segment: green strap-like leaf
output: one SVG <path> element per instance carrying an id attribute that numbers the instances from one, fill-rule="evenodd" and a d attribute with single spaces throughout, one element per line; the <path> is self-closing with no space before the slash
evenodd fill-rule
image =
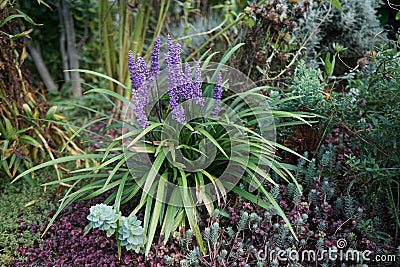
<path id="1" fill-rule="evenodd" d="M 125 174 L 122 178 L 119 185 L 115 199 L 114 208 L 117 211 L 121 210 L 120 209 L 121 198 L 124 191 L 124 189 L 125 183 L 130 174 L 129 170 L 128 172 L 125 173 Z"/>
<path id="2" fill-rule="evenodd" d="M 191 195 L 188 190 L 188 185 L 185 172 L 181 169 L 179 170 L 181 175 L 178 180 L 180 181 L 179 183 L 181 194 L 182 199 L 186 214 L 186 216 L 189 222 L 190 227 L 195 234 L 197 242 L 203 254 L 205 254 L 206 253 L 201 234 L 200 230 L 197 223 L 196 212 L 196 206 L 195 206 L 192 198 Z"/>
<path id="3" fill-rule="evenodd" d="M 54 164 L 58 164 L 72 161 L 88 159 L 97 159 L 102 158 L 102 154 L 82 154 L 80 155 L 68 156 L 45 162 L 41 164 L 35 166 L 25 171 L 17 176 L 11 183 L 13 183 L 22 177 L 37 170 L 50 166 L 53 166 Z"/>
<path id="4" fill-rule="evenodd" d="M 22 135 L 18 138 L 22 143 L 27 144 L 40 148 L 42 148 L 42 144 L 41 144 L 36 140 L 32 137 L 27 135 Z"/>
<path id="5" fill-rule="evenodd" d="M 228 156 L 221 146 L 219 144 L 212 135 L 207 132 L 207 131 L 200 127 L 197 127 L 196 130 L 202 134 L 210 140 L 221 152 L 224 156 L 228 158 Z"/>
<path id="6" fill-rule="evenodd" d="M 157 156 L 153 164 L 152 165 L 150 170 L 147 176 L 145 184 L 143 188 L 144 193 L 145 192 L 149 192 L 150 189 L 156 177 L 157 176 L 161 166 L 164 161 L 165 157 L 165 153 L 164 152 L 160 152 Z"/>
<path id="7" fill-rule="evenodd" d="M 163 241 L 165 245 L 168 240 L 172 231 L 173 225 L 173 223 L 177 216 L 180 209 L 180 207 L 176 205 L 168 205 L 165 215 L 161 230 L 161 235 L 165 236 Z M 169 202 L 172 203 L 177 203 L 180 197 L 178 188 L 175 188 L 171 195 Z"/>
<path id="8" fill-rule="evenodd" d="M 154 207 L 151 212 L 151 219 L 149 227 L 147 233 L 148 233 L 147 238 L 147 242 L 145 252 L 145 254 L 147 257 L 150 250 L 153 243 L 154 236 L 157 229 L 157 225 L 160 217 L 161 215 L 161 210 L 163 202 L 165 191 L 165 185 L 167 181 L 166 175 L 164 173 L 160 178 L 158 185 L 156 198 Z"/>
<path id="9" fill-rule="evenodd" d="M 80 69 L 70 69 L 72 70 L 67 70 L 65 71 L 74 72 L 78 72 L 90 74 L 106 79 L 120 86 L 126 90 L 128 90 L 127 86 L 126 85 L 111 77 L 98 72 L 88 70 Z"/>
<path id="10" fill-rule="evenodd" d="M 141 133 L 137 135 L 134 139 L 134 140 L 131 141 L 127 147 L 129 148 L 133 146 L 136 142 L 148 133 L 152 131 L 154 129 L 158 127 L 164 125 L 161 123 L 155 123 L 153 124 L 152 124 L 145 129 L 141 131 Z"/>

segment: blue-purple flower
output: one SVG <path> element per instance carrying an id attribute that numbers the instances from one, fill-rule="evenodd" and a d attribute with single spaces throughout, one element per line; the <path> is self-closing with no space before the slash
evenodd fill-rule
<path id="1" fill-rule="evenodd" d="M 168 51 L 165 57 L 166 67 L 167 71 L 168 85 L 168 94 L 170 98 L 170 101 L 172 116 L 178 123 L 185 123 L 185 116 L 183 107 L 179 105 L 179 100 L 181 95 L 185 99 L 187 96 L 187 92 L 185 92 L 183 75 L 182 70 L 182 65 L 180 56 L 181 50 L 180 44 L 172 45 L 172 40 L 169 35 L 167 43 L 168 47 Z"/>
<path id="2" fill-rule="evenodd" d="M 167 76 L 169 100 L 173 119 L 182 124 L 186 121 L 184 108 L 180 104 L 180 100 L 185 101 L 190 100 L 194 101 L 202 107 L 204 106 L 204 100 L 202 97 L 202 89 L 201 67 L 200 62 L 197 62 L 192 70 L 189 63 L 185 63 L 184 69 L 183 69 L 181 57 L 181 47 L 179 43 L 174 45 L 170 36 L 168 36 L 167 43 L 168 52 L 165 55 L 165 60 Z M 160 37 L 156 37 L 150 61 L 150 67 L 148 67 L 143 59 L 138 54 L 135 61 L 133 57 L 133 53 L 129 50 L 128 59 L 128 67 L 132 84 L 132 101 L 134 106 L 134 110 L 138 123 L 142 128 L 146 128 L 149 124 L 146 112 L 146 107 L 149 103 L 149 94 L 155 87 L 158 81 L 159 65 Z M 217 103 L 221 101 L 222 93 L 221 89 L 222 75 L 218 73 L 214 91 L 214 98 Z M 217 105 L 215 109 L 215 114 L 218 115 L 221 106 Z"/>
<path id="3" fill-rule="evenodd" d="M 201 69 L 200 62 L 198 61 L 195 66 L 194 89 L 193 87 L 193 97 L 192 99 L 196 100 L 196 103 L 200 105 L 202 108 L 204 105 L 204 100 L 202 97 L 202 91 L 201 86 L 202 88 Z"/>
<path id="4" fill-rule="evenodd" d="M 213 98 L 214 98 L 217 105 L 215 108 L 215 116 L 218 116 L 221 109 L 219 101 L 220 102 L 222 98 L 222 77 L 221 72 L 218 72 L 216 80 L 214 87 L 214 94 Z"/>
<path id="5" fill-rule="evenodd" d="M 185 65 L 185 82 L 183 86 L 185 88 L 184 91 L 186 94 L 184 97 L 185 100 L 193 100 L 194 98 L 194 86 L 192 76 L 192 71 L 188 62 L 186 62 Z"/>
<path id="6" fill-rule="evenodd" d="M 137 87 L 136 82 L 135 75 L 136 71 L 135 68 L 135 64 L 134 60 L 133 53 L 134 52 L 130 51 L 128 53 L 128 68 L 130 76 L 130 77 L 132 84 L 132 89 Z"/>
<path id="7" fill-rule="evenodd" d="M 151 56 L 151 76 L 154 77 L 155 80 L 157 80 L 159 71 L 159 60 L 160 42 L 160 38 L 158 35 L 154 43 L 153 50 Z"/>
<path id="8" fill-rule="evenodd" d="M 145 62 L 138 53 L 136 60 L 136 64 L 133 58 L 133 53 L 129 50 L 128 59 L 128 68 L 130 72 L 130 78 L 132 82 L 132 102 L 134 106 L 134 110 L 138 123 L 142 128 L 146 128 L 148 125 L 148 120 L 147 115 L 145 110 L 146 106 L 149 102 L 148 96 L 150 89 L 151 75 Z"/>

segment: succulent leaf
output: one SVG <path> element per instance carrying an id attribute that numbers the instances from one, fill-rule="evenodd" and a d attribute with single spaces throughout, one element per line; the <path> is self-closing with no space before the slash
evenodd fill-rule
<path id="1" fill-rule="evenodd" d="M 108 238 L 109 237 L 113 234 L 117 228 L 117 222 L 121 216 L 115 211 L 113 207 L 101 203 L 91 207 L 90 210 L 90 214 L 86 218 L 90 221 L 93 228 L 99 228 L 99 230 L 103 230 L 108 232 L 106 234 Z"/>
<path id="2" fill-rule="evenodd" d="M 118 238 L 121 242 L 121 246 L 125 246 L 127 250 L 129 250 L 133 248 L 135 249 L 139 246 L 143 244 L 144 240 L 144 230 L 141 225 L 141 221 L 137 220 L 137 216 L 132 216 L 127 218 L 123 218 L 122 222 L 121 227 L 118 232 L 119 233 L 119 237 Z"/>

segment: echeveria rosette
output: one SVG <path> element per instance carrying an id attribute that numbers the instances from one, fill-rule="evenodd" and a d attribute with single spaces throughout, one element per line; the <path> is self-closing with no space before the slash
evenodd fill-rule
<path id="1" fill-rule="evenodd" d="M 125 218 L 123 218 L 121 225 L 118 231 L 119 235 L 118 240 L 119 238 L 120 242 L 121 246 L 125 246 L 127 250 L 135 249 L 137 248 L 144 243 L 144 230 L 142 226 L 141 225 L 141 221 L 136 219 L 138 218 L 137 217 L 133 215 L 133 216 Z"/>
<path id="2" fill-rule="evenodd" d="M 116 231 L 118 223 L 119 218 L 121 217 L 119 213 L 116 212 L 112 206 L 104 205 L 106 204 L 101 203 L 91 207 L 90 210 L 90 214 L 86 218 L 90 221 L 93 228 L 99 228 L 99 230 L 107 231 L 106 232 L 107 237 L 110 237 Z"/>

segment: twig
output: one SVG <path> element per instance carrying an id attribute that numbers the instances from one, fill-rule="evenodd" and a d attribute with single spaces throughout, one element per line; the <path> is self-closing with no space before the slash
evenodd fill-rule
<path id="1" fill-rule="evenodd" d="M 350 66 L 343 61 L 340 56 L 340 54 L 337 54 L 338 57 L 341 63 L 345 65 L 349 70 L 351 72 L 353 72 L 357 70 L 360 66 L 358 63 L 357 66 L 354 67 L 354 68 Z"/>
<path id="2" fill-rule="evenodd" d="M 242 13 L 232 22 L 223 29 L 217 33 L 205 42 L 196 50 L 185 59 L 188 61 L 192 58 L 197 54 L 210 43 L 234 26 L 246 17 L 246 13 Z M 259 5 L 260 5 L 264 3 L 266 1 L 264 0 L 263 0 L 256 4 Z"/>
<path id="3" fill-rule="evenodd" d="M 227 20 L 226 18 L 225 18 L 222 23 L 221 23 L 214 28 L 209 30 L 210 31 L 206 31 L 194 34 L 188 35 L 175 39 L 175 41 L 183 40 L 194 37 L 198 36 L 207 35 L 205 34 L 210 34 L 223 26 Z"/>
<path id="4" fill-rule="evenodd" d="M 349 218 L 340 225 L 335 231 L 333 235 L 334 236 L 335 236 L 338 230 L 349 221 L 355 217 L 353 216 L 352 216 Z"/>
<path id="5" fill-rule="evenodd" d="M 306 49 L 305 45 L 309 42 L 311 38 L 315 35 L 317 31 L 325 21 L 330 13 L 332 8 L 332 4 L 330 1 L 329 7 L 327 12 L 316 27 L 313 30 L 304 42 L 291 61 L 278 75 L 272 78 L 268 79 L 260 80 L 263 81 L 271 81 L 276 80 L 279 78 L 290 69 L 292 65 L 296 62 L 297 59 L 300 55 L 302 51 L 302 50 Z"/>
<path id="6" fill-rule="evenodd" d="M 399 9 L 395 7 L 400 7 L 400 5 L 391 3 L 389 0 L 387 0 L 388 6 L 393 9 L 399 11 Z"/>
<path id="7" fill-rule="evenodd" d="M 342 126 L 346 128 L 346 130 L 350 131 L 352 133 L 362 140 L 364 142 L 368 144 L 369 142 L 363 138 L 356 132 L 352 130 L 346 125 L 342 123 L 341 124 Z M 372 142 L 376 145 L 377 150 L 378 150 L 386 156 L 390 156 L 382 150 L 376 142 Z"/>

